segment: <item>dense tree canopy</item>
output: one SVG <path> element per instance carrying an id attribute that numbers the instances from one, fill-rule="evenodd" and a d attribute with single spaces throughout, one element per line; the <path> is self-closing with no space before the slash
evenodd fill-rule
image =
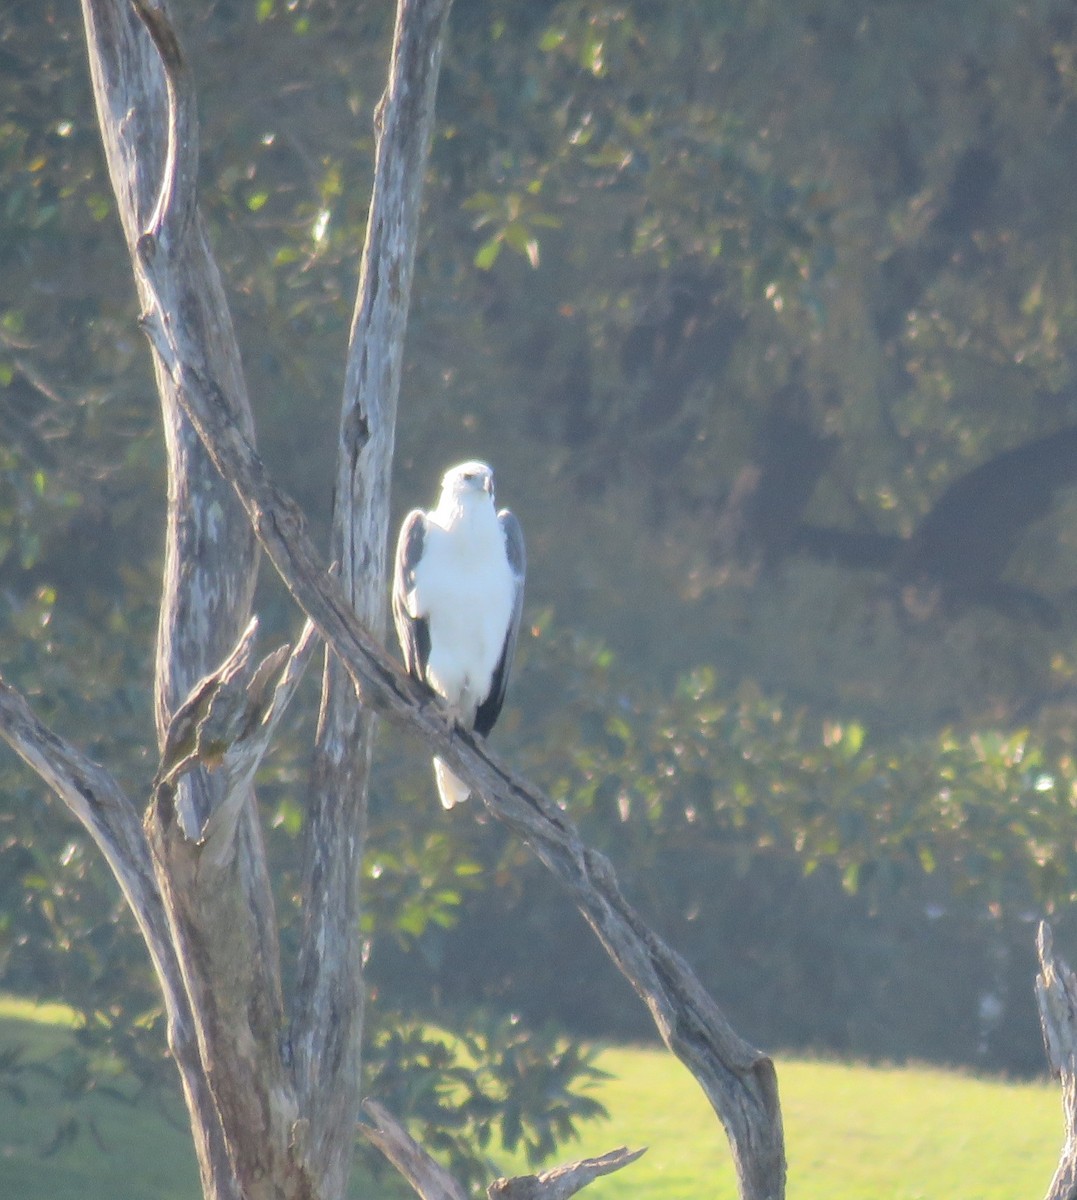
<path id="1" fill-rule="evenodd" d="M 498 738 L 604 842 L 674 939 L 703 959 L 739 963 L 709 981 L 768 1043 L 1032 1066 L 1038 1058 L 1027 979 L 1029 914 L 1068 906 L 1077 882 L 1074 836 L 1077 546 L 1074 223 L 1077 26 L 1070 4 L 651 2 L 457 0 L 443 77 L 407 355 L 396 487 L 398 509 L 429 500 L 442 467 L 464 456 L 489 458 L 529 537 L 529 634 Z M 0 13 L 0 647 L 5 673 L 144 788 L 154 769 L 148 697 L 163 499 L 150 374 L 93 121 L 77 18 L 67 4 L 24 0 Z M 234 306 L 265 457 L 317 520 L 328 521 L 327 476 L 390 18 L 386 5 L 318 0 L 219 0 L 181 12 L 200 87 L 203 200 Z M 487 828 L 437 814 L 422 757 L 393 737 L 385 744 L 372 810 L 369 910 L 372 968 L 385 1003 L 421 1017 L 434 978 L 440 999 L 633 1030 L 632 997 L 617 991 L 514 851 Z M 113 896 L 81 842 L 5 758 L 0 859 L 0 985 L 77 998 L 116 1039 L 138 1039 L 152 1023 L 152 993 Z M 492 887 L 510 915 L 597 982 L 592 996 L 556 997 L 489 912 Z M 274 865 L 285 897 L 302 815 L 285 786 L 299 768 L 297 740 L 274 757 L 260 794 L 275 816 Z M 390 1071 L 417 1046 L 382 1033 Z M 459 966 L 487 955 L 481 990 Z M 119 1000 L 110 987 L 119 963 L 130 982 Z"/>

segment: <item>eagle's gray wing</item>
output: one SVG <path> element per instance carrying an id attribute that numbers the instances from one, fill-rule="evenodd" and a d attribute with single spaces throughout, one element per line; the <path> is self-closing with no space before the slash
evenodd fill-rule
<path id="1" fill-rule="evenodd" d="M 491 681 L 490 691 L 477 709 L 474 729 L 485 737 L 489 733 L 496 721 L 503 704 L 516 647 L 522 617 L 524 584 L 526 571 L 526 554 L 522 528 L 514 514 L 506 509 L 497 514 L 504 538 L 506 554 L 513 575 L 514 585 L 513 605 L 501 655 Z"/>
<path id="2" fill-rule="evenodd" d="M 429 625 L 425 618 L 412 616 L 407 599 L 415 584 L 415 569 L 422 555 L 426 529 L 426 514 L 417 508 L 409 513 L 401 526 L 396 549 L 392 593 L 392 613 L 406 668 L 409 674 L 419 682 L 426 683 L 426 668 L 430 651 Z"/>

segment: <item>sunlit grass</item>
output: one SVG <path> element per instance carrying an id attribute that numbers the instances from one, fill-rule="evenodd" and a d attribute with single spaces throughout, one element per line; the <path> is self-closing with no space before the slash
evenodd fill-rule
<path id="1" fill-rule="evenodd" d="M 12 996 L 0 995 L 0 1019 L 21 1021 L 52 1026 L 73 1028 L 77 1021 L 77 1014 L 67 1005 L 56 1003 L 40 1003 L 30 1000 Z"/>
<path id="2" fill-rule="evenodd" d="M 95 1097 L 72 1104 L 65 1102 L 57 1085 L 33 1070 L 33 1064 L 51 1061 L 71 1046 L 75 1015 L 63 1005 L 40 1005 L 0 995 L 0 1054 L 18 1047 L 24 1071 L 0 1073 L 0 1196 L 29 1200 L 97 1200 L 144 1197 L 156 1200 L 195 1200 L 201 1194 L 189 1133 L 182 1123 L 169 1123 L 158 1110 Z M 79 1121 L 80 1135 L 51 1154 L 46 1153 L 60 1126 L 71 1119 Z"/>
<path id="3" fill-rule="evenodd" d="M 886 1068 L 780 1059 L 778 1065 L 788 1153 L 790 1200 L 1014 1200 L 1044 1194 L 1056 1163 L 1062 1139 L 1060 1096 L 1052 1082 L 1011 1083 L 925 1068 Z M 29 1076 L 25 1105 L 0 1088 L 0 1196 L 29 1200 L 110 1200 L 145 1197 L 154 1200 L 198 1200 L 199 1186 L 188 1130 L 167 1123 L 156 1111 L 119 1105 L 105 1099 L 78 1104 L 69 1113 L 94 1119 L 102 1144 L 85 1135 L 50 1157 L 41 1156 L 65 1112 L 52 1084 Z M 620 1145 L 650 1147 L 643 1158 L 623 1171 L 593 1184 L 585 1193 L 589 1200 L 733 1200 L 736 1194 L 726 1141 L 703 1095 L 687 1071 L 666 1053 L 651 1048 L 611 1048 L 602 1052 L 597 1065 L 614 1076 L 593 1091 L 610 1111 L 610 1120 L 586 1125 L 580 1140 L 561 1149 L 558 1162 L 601 1153 Z M 43 1059 L 71 1041 L 72 1013 L 57 1004 L 41 1007 L 0 996 L 0 1050 L 23 1045 L 26 1059 Z M 354 1194 L 385 1195 L 386 1187 L 358 1184 Z M 528 1170 L 523 1164 L 506 1163 L 506 1172 Z"/>
<path id="4" fill-rule="evenodd" d="M 789 1165 L 789 1200 L 1001 1200 L 1040 1196 L 1046 1191 L 1063 1142 L 1059 1088 L 1048 1082 L 1015 1083 L 926 1068 L 891 1068 L 779 1059 L 778 1070 Z M 623 1144 L 649 1150 L 637 1163 L 588 1187 L 588 1200 L 697 1200 L 702 1196 L 735 1199 L 736 1189 L 726 1140 L 704 1096 L 689 1073 L 669 1055 L 657 1049 L 615 1048 L 604 1051 L 596 1065 L 616 1076 L 596 1092 L 610 1112 L 610 1121 L 586 1127 L 580 1141 L 562 1149 L 561 1161 L 597 1154 Z"/>

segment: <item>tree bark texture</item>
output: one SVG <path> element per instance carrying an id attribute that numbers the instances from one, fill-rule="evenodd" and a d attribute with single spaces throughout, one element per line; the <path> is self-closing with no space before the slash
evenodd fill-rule
<path id="1" fill-rule="evenodd" d="M 147 835 L 198 1041 L 199 1055 L 227 1147 L 227 1162 L 200 1157 L 204 1188 L 210 1194 L 274 1195 L 266 1182 L 285 1175 L 289 1131 L 295 1115 L 278 1050 L 283 1019 L 277 942 L 270 888 L 252 794 L 246 784 L 198 766 L 182 778 L 167 804 L 157 802 L 147 816 Z M 142 305 L 159 304 L 169 315 L 172 334 L 221 388 L 237 426 L 251 437 L 253 429 L 231 318 L 196 203 L 197 123 L 189 74 L 163 2 L 84 0 L 83 11 L 94 91 L 110 175 Z M 155 686 L 158 735 L 163 747 L 172 715 L 192 686 L 229 653 L 249 618 L 257 565 L 256 547 L 238 509 L 185 417 L 172 380 L 155 360 L 168 460 L 168 522 Z M 226 803 L 239 810 L 234 844 L 224 863 L 203 863 L 199 840 L 204 824 Z"/>
<path id="2" fill-rule="evenodd" d="M 387 88 L 377 111 L 375 172 L 356 304 L 351 327 L 339 430 L 331 553 L 347 603 L 378 640 L 384 640 L 388 598 L 387 557 L 391 473 L 403 350 L 419 222 L 421 192 L 434 124 L 436 90 L 450 0 L 405 1 L 398 8 Z M 343 1188 L 350 1167 L 359 1100 L 363 1004 L 361 946 L 359 936 L 361 863 L 366 827 L 367 783 L 377 719 L 374 710 L 359 702 L 353 680 L 334 655 L 327 652 L 309 803 L 305 821 L 302 875 L 304 895 L 326 892 L 335 903 L 305 905 L 292 1040 L 299 1101 L 309 1121 L 309 1168 L 325 1177 L 330 1193 Z"/>

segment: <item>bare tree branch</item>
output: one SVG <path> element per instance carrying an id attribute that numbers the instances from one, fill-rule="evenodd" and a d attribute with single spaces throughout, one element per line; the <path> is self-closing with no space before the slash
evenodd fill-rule
<path id="1" fill-rule="evenodd" d="M 1066 1136 L 1057 1169 L 1046 1196 L 1046 1200 L 1077 1200 L 1077 977 L 1068 965 L 1054 955 L 1052 930 L 1046 922 L 1040 922 L 1037 943 L 1040 971 L 1034 984 L 1048 1063 L 1061 1082 Z"/>
<path id="2" fill-rule="evenodd" d="M 646 1152 L 646 1148 L 630 1151 L 624 1146 L 603 1155 L 566 1164 L 538 1174 L 496 1180 L 487 1187 L 488 1200 L 566 1200 L 599 1177 L 609 1174 L 633 1163 Z"/>
<path id="3" fill-rule="evenodd" d="M 137 810 L 109 772 L 48 729 L 33 712 L 25 699 L 12 687 L 0 679 L 0 735 L 62 801 L 87 830 L 110 865 L 143 932 L 155 963 L 170 963 L 173 959 L 159 891 L 153 874 L 152 860 Z"/>
<path id="4" fill-rule="evenodd" d="M 371 1099 L 363 1101 L 363 1109 L 375 1124 L 360 1123 L 359 1130 L 393 1165 L 423 1200 L 468 1200 L 468 1193 L 451 1174 L 426 1152 L 389 1113 L 382 1105 Z"/>

